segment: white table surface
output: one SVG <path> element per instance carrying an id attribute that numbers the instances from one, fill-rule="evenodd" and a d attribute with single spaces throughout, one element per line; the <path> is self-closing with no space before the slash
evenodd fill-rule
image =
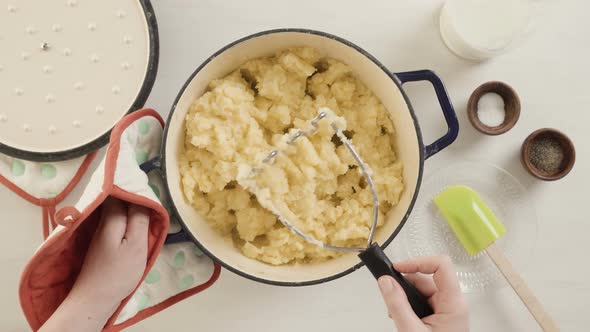
<path id="1" fill-rule="evenodd" d="M 523 275 L 564 331 L 585 331 L 589 329 L 590 269 L 588 262 L 590 223 L 585 206 L 590 177 L 584 170 L 589 170 L 590 76 L 590 2 L 579 0 L 537 0 L 536 29 L 517 49 L 486 63 L 476 64 L 458 58 L 447 50 L 439 36 L 437 17 L 442 1 L 417 0 L 357 1 L 332 0 L 268 1 L 169 0 L 154 2 L 160 33 L 160 65 L 157 80 L 147 105 L 167 115 L 172 102 L 188 75 L 212 53 L 237 38 L 266 29 L 284 27 L 302 27 L 326 31 L 348 39 L 366 49 L 394 71 L 434 69 L 445 82 L 461 122 L 460 138 L 449 148 L 427 161 L 426 174 L 457 160 L 487 161 L 507 169 L 527 187 L 539 215 L 539 227 L 536 249 Z M 281 288 L 255 283 L 226 271 L 212 288 L 132 327 L 130 331 L 293 331 L 390 331 L 394 329 L 386 314 L 374 282 L 364 269 L 343 278 L 318 286 L 299 288 Z M 0 187 L 0 209 L 3 213 L 3 243 L 0 252 L 0 330 L 9 332 L 29 330 L 18 303 L 17 290 L 20 272 L 41 240 L 40 209 L 24 201 L 4 187 Z M 575 141 L 578 154 L 575 169 L 564 179 L 554 183 L 540 182 L 528 175 L 518 161 L 519 146 L 528 133 L 540 127 L 556 127 L 567 133 Z M 466 117 L 466 101 L 474 88 L 487 80 L 503 80 L 512 85 L 521 96 L 522 114 L 516 128 L 500 137 L 484 137 L 471 127 Z M 509 287 L 491 293 L 469 295 L 472 331 L 535 331 L 539 328 Z M 439 136 L 444 130 L 442 118 L 432 90 L 425 84 L 408 85 L 407 90 L 418 115 L 427 142 Z M 71 194 L 70 200 L 75 200 L 80 191 Z"/>

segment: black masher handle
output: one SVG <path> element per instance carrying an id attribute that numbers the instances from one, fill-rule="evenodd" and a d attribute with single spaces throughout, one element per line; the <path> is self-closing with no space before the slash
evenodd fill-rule
<path id="1" fill-rule="evenodd" d="M 402 287 L 406 294 L 409 302 L 413 310 L 419 318 L 423 318 L 433 314 L 433 310 L 425 296 L 420 293 L 416 287 L 409 282 L 401 273 L 394 269 L 393 265 L 379 245 L 374 243 L 368 248 L 359 254 L 360 259 L 364 262 L 367 267 L 376 279 L 384 275 L 392 276 Z"/>

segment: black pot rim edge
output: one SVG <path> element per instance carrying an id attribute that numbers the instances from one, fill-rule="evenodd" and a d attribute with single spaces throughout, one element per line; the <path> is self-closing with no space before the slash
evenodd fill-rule
<path id="1" fill-rule="evenodd" d="M 156 78 L 159 59 L 159 47 L 158 26 L 154 10 L 150 0 L 138 0 L 142 7 L 148 29 L 149 39 L 150 44 L 148 61 L 143 83 L 134 101 L 127 112 L 123 116 L 129 114 L 142 108 L 147 100 L 150 94 Z M 112 128 L 99 137 L 83 145 L 71 149 L 55 152 L 37 152 L 24 150 L 16 148 L 0 143 L 0 153 L 2 153 L 15 158 L 37 162 L 51 162 L 67 160 L 79 157 L 88 154 L 101 148 L 109 142 Z"/>
<path id="2" fill-rule="evenodd" d="M 332 39 L 344 44 L 356 50 L 368 58 L 380 68 L 398 87 L 407 105 L 414 124 L 419 145 L 419 156 L 420 162 L 418 176 L 415 191 L 409 206 L 403 218 L 394 231 L 380 247 L 386 248 L 398 234 L 406 222 L 416 202 L 422 180 L 425 160 L 424 153 L 424 145 L 421 130 L 416 116 L 408 97 L 403 89 L 400 81 L 396 78 L 395 74 L 390 71 L 379 61 L 369 53 L 357 45 L 343 38 L 324 32 L 315 30 L 298 28 L 281 28 L 277 29 L 267 30 L 246 36 L 235 41 L 225 46 L 204 61 L 188 78 L 182 87 L 174 101 L 166 123 L 169 123 L 175 111 L 178 102 L 193 79 L 198 73 L 214 59 L 221 54 L 236 45 L 251 39 L 265 35 L 276 33 L 283 33 L 290 32 L 311 34 Z M 300 282 L 287 282 L 270 280 L 251 275 L 233 267 L 217 257 L 198 241 L 197 236 L 190 231 L 180 215 L 172 198 L 166 174 L 166 147 L 169 126 L 166 124 L 163 134 L 163 140 L 161 149 L 162 169 L 162 174 L 165 184 L 165 189 L 170 199 L 171 207 L 181 226 L 181 231 L 186 233 L 193 243 L 209 257 L 231 272 L 251 280 L 271 285 L 280 286 L 307 286 L 319 284 L 337 279 L 354 272 L 365 265 L 361 262 L 346 270 L 324 278 Z"/>

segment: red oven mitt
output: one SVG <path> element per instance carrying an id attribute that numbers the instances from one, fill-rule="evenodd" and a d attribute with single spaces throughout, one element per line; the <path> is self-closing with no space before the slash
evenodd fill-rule
<path id="1" fill-rule="evenodd" d="M 189 296 L 193 295 L 209 287 L 219 276 L 220 268 L 198 250 L 193 243 L 180 243 L 164 246 L 170 226 L 169 214 L 160 201 L 164 200 L 161 179 L 155 174 L 144 174 L 138 165 L 158 155 L 162 137 L 163 121 L 155 111 L 146 109 L 127 115 L 113 130 L 106 154 L 77 204 L 60 209 L 55 216 L 58 226 L 36 252 L 22 274 L 19 291 L 21 305 L 27 319 L 33 330 L 38 330 L 55 311 L 68 294 L 79 273 L 87 250 L 101 215 L 101 206 L 107 197 L 112 196 L 124 201 L 143 206 L 150 210 L 147 265 L 140 283 L 132 294 L 123 300 L 105 326 L 104 331 L 118 331 L 158 312 Z"/>
<path id="2" fill-rule="evenodd" d="M 78 183 L 89 167 L 97 153 L 93 152 L 88 155 L 69 160 L 54 162 L 34 162 L 11 157 L 0 153 L 0 183 L 27 201 L 42 208 L 42 217 L 43 239 L 47 238 L 49 232 L 57 226 L 54 219 L 56 208 L 69 194 Z"/>

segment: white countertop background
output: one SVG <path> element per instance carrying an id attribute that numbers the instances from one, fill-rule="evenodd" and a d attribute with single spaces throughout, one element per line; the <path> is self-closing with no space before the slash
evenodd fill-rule
<path id="1" fill-rule="evenodd" d="M 486 161 L 508 170 L 528 188 L 530 197 L 535 203 L 539 220 L 536 250 L 522 274 L 564 331 L 587 331 L 590 327 L 590 267 L 587 254 L 590 250 L 590 218 L 586 207 L 590 180 L 589 171 L 590 114 L 590 2 L 579 0 L 535 0 L 537 6 L 535 30 L 518 48 L 489 62 L 477 64 L 460 59 L 448 51 L 439 36 L 438 15 L 442 1 L 412 0 L 365 1 L 335 0 L 254 0 L 250 1 L 188 0 L 153 0 L 160 33 L 160 62 L 157 80 L 146 106 L 154 108 L 166 116 L 179 89 L 192 71 L 214 52 L 237 38 L 271 28 L 298 27 L 321 30 L 341 36 L 361 46 L 394 71 L 433 69 L 444 80 L 457 112 L 461 126 L 460 136 L 454 144 L 426 162 L 426 175 L 457 160 Z M 333 282 L 302 288 L 282 288 L 255 283 L 226 271 L 212 288 L 172 307 L 132 327 L 129 331 L 255 331 L 259 332 L 342 331 L 393 331 L 393 323 L 388 319 L 376 286 L 368 272 L 363 269 Z M 19 274 L 41 240 L 41 209 L 31 205 L 0 185 L 0 209 L 3 213 L 3 242 L 0 252 L 0 330 L 10 332 L 29 330 L 20 307 L 17 294 Z M 577 163 L 570 175 L 554 184 L 537 181 L 525 172 L 518 159 L 520 145 L 529 132 L 542 127 L 555 127 L 567 133 L 577 145 Z M 490 80 L 502 80 L 513 86 L 521 96 L 522 108 L 521 118 L 514 129 L 500 137 L 487 137 L 476 132 L 468 122 L 465 110 L 468 97 L 479 84 Z M 472 331 L 538 331 L 538 327 L 512 290 L 506 287 L 493 293 L 468 294 Z M 445 125 L 433 91 L 427 84 L 409 84 L 407 90 L 421 124 L 426 142 L 432 141 L 444 132 Z M 68 199 L 74 202 L 80 191 L 79 187 Z"/>

